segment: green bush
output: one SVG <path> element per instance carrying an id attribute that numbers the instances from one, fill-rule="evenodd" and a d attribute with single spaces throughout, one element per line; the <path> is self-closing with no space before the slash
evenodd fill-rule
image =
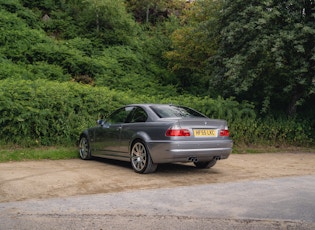
<path id="1" fill-rule="evenodd" d="M 6 11 L 0 9 L 0 26 L 1 30 L 0 37 L 0 53 L 7 57 L 9 59 L 15 62 L 21 62 L 28 63 L 29 61 L 26 54 L 31 48 L 33 45 L 47 41 L 46 34 L 42 31 L 37 29 L 33 29 L 28 26 L 26 22 L 15 14 L 9 13 Z"/>
<path id="2" fill-rule="evenodd" d="M 111 90 L 106 87 L 93 87 L 89 85 L 83 85 L 73 82 L 67 82 L 61 83 L 39 79 L 34 81 L 9 78 L 0 81 L 0 124 L 2 131 L 0 134 L 0 138 L 3 143 L 10 143 L 29 146 L 38 145 L 72 144 L 75 143 L 80 133 L 85 129 L 94 125 L 96 121 L 101 115 L 105 115 L 124 104 L 142 102 L 149 99 L 143 96 L 121 91 Z"/>
<path id="3" fill-rule="evenodd" d="M 137 94 L 137 90 L 121 91 L 110 89 L 106 87 L 94 87 L 73 82 L 67 82 L 63 83 L 39 79 L 34 81 L 28 80 L 16 80 L 12 78 L 0 80 L 0 123 L 1 129 L 0 138 L 2 143 L 11 143 L 25 146 L 67 144 L 75 144 L 80 133 L 85 129 L 95 125 L 96 120 L 102 116 L 106 116 L 115 109 L 123 105 L 133 103 L 170 103 L 184 105 L 194 108 L 213 118 L 219 118 L 228 120 L 231 135 L 236 145 L 271 145 L 275 146 L 282 145 L 306 145 L 311 144 L 313 140 L 311 127 L 308 121 L 295 118 L 277 117 L 257 118 L 252 105 L 247 103 L 239 103 L 230 98 L 225 100 L 222 98 L 212 99 L 208 97 L 201 98 L 185 95 L 176 95 L 170 96 Z"/>
<path id="4" fill-rule="evenodd" d="M 0 122 L 2 128 L 1 137 L 1 141 L 16 143 L 23 145 L 41 145 L 64 144 L 74 142 L 82 130 L 94 124 L 97 114 L 101 112 L 105 113 L 112 109 L 113 104 L 109 103 L 116 92 L 110 92 L 104 88 L 102 89 L 85 86 L 74 83 L 59 83 L 42 80 L 31 81 L 25 80 L 16 81 L 12 79 L 1 81 L 0 106 L 1 115 Z"/>
<path id="5" fill-rule="evenodd" d="M 5 80 L 3 79 L 11 78 L 17 81 L 22 79 L 24 80 L 28 80 L 43 79 L 60 81 L 61 82 L 68 81 L 72 78 L 70 75 L 63 73 L 65 72 L 59 65 L 49 64 L 45 62 L 38 62 L 31 64 L 21 64 L 23 63 L 16 64 L 9 60 L 0 57 L 1 66 L 0 71 L 0 80 Z"/>
<path id="6" fill-rule="evenodd" d="M 282 117 L 274 117 L 270 116 L 268 117 L 255 119 L 251 118 L 234 120 L 234 122 L 230 123 L 230 131 L 234 140 L 237 145 L 244 145 L 248 146 L 250 145 L 277 146 L 275 147 L 284 146 L 308 146 L 312 145 L 314 141 L 314 137 L 312 133 L 312 129 L 309 120 L 302 120 L 298 118 Z"/>

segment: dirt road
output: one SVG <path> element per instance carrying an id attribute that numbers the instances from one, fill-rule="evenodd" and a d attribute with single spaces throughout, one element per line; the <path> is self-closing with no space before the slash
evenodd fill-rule
<path id="1" fill-rule="evenodd" d="M 107 160 L 96 159 L 89 161 L 85 161 L 77 159 L 69 160 L 60 160 L 54 161 L 50 160 L 0 163 L 0 202 L 17 201 L 31 199 L 41 199 L 55 197 L 64 197 L 76 195 L 106 193 L 134 190 L 140 190 L 152 188 L 161 188 L 192 185 L 264 179 L 271 178 L 315 174 L 315 153 L 268 153 L 266 154 L 232 154 L 229 159 L 219 161 L 212 169 L 197 169 L 191 164 L 170 164 L 160 165 L 157 171 L 152 174 L 142 175 L 134 173 L 129 163 Z"/>

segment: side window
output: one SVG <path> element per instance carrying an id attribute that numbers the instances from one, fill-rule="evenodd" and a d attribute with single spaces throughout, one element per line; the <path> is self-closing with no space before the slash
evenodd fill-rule
<path id="1" fill-rule="evenodd" d="M 135 107 L 124 107 L 116 111 L 109 116 L 107 120 L 107 123 L 113 124 L 117 124 L 126 122 L 127 118 L 130 113 L 134 108 Z"/>
<path id="2" fill-rule="evenodd" d="M 148 116 L 146 112 L 141 108 L 137 107 L 139 108 L 136 108 L 133 114 L 130 122 L 132 123 L 139 122 L 145 122 L 147 120 Z"/>

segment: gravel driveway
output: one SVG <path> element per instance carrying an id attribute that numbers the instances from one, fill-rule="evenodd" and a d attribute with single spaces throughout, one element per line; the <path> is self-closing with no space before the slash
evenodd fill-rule
<path id="1" fill-rule="evenodd" d="M 0 229 L 68 229 L 119 229 L 123 228 L 134 229 L 146 228 L 157 229 L 205 229 L 211 225 L 211 229 L 295 229 L 315 229 L 314 217 L 315 202 L 303 199 L 310 193 L 315 194 L 315 153 L 280 153 L 268 154 L 232 154 L 229 159 L 220 161 L 213 168 L 205 170 L 198 170 L 190 164 L 169 164 L 161 165 L 155 174 L 141 175 L 134 173 L 129 164 L 115 161 L 97 159 L 90 161 L 75 160 L 9 162 L 0 164 Z M 274 202 L 265 209 L 257 208 L 269 201 Z M 264 214 L 256 216 L 257 210 L 263 211 Z M 296 219 L 291 216 L 296 210 L 298 214 Z M 281 213 L 277 208 L 284 204 Z M 232 198 L 232 194 L 238 194 L 238 198 Z M 247 208 L 246 213 L 242 207 L 242 203 Z"/>
<path id="2" fill-rule="evenodd" d="M 39 199 L 55 197 L 65 197 L 69 196 L 117 192 L 158 188 L 171 188 L 179 186 L 188 186 L 192 185 L 242 181 L 265 179 L 289 176 L 310 175 L 315 173 L 315 153 L 278 153 L 274 154 L 268 153 L 266 154 L 232 154 L 228 159 L 220 161 L 211 169 L 196 169 L 192 163 L 188 164 L 170 164 L 160 165 L 156 173 L 143 175 L 134 173 L 129 163 L 107 160 L 98 159 L 89 161 L 85 161 L 78 159 L 52 161 L 54 160 L 33 161 L 0 163 L 0 202 L 14 201 L 18 201 L 30 199 Z"/>

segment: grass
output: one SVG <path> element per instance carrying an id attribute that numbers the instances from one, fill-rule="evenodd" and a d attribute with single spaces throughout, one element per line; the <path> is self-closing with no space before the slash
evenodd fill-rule
<path id="1" fill-rule="evenodd" d="M 52 160 L 69 159 L 79 158 L 77 147 L 64 147 L 60 146 L 50 147 L 39 147 L 27 148 L 12 146 L 1 146 L 0 151 L 0 162 L 20 161 L 31 160 L 41 160 L 48 159 Z M 299 152 L 306 152 L 315 153 L 315 146 L 309 148 L 299 147 L 289 146 L 291 147 L 283 147 L 261 146 L 234 146 L 233 150 L 233 154 L 254 154 L 265 153 L 288 152 L 294 153 Z"/>
<path id="2" fill-rule="evenodd" d="M 265 145 L 257 146 L 258 145 L 252 146 L 247 146 L 244 145 L 240 146 L 234 146 L 233 149 L 233 154 L 250 154 L 269 153 L 295 153 L 300 153 L 298 152 L 305 153 L 315 153 L 315 146 L 306 147 L 288 146 L 269 146 Z"/>
<path id="3" fill-rule="evenodd" d="M 2 147 L 0 150 L 0 162 L 18 161 L 31 160 L 38 160 L 49 159 L 53 160 L 68 159 L 78 158 L 78 154 L 77 147 L 62 147 L 56 146 L 58 147 L 43 147 L 31 148 L 9 147 Z"/>

